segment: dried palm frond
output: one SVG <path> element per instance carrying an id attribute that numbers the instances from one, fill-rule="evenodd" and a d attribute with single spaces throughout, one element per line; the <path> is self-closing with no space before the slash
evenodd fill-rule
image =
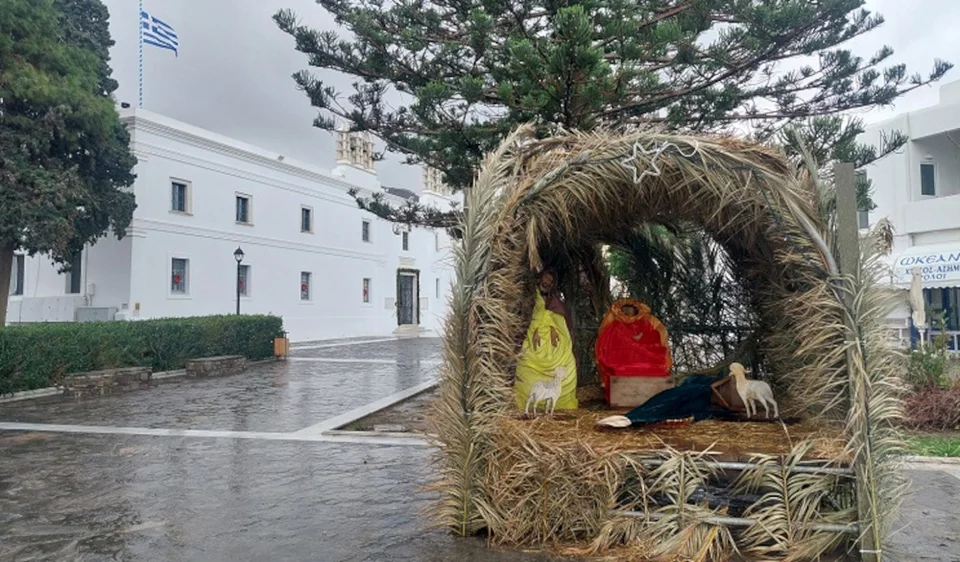
<path id="1" fill-rule="evenodd" d="M 741 550 L 748 554 L 761 557 L 774 556 L 788 560 L 813 560 L 840 544 L 844 538 L 841 534 L 819 531 L 816 525 L 822 523 L 848 523 L 856 520 L 856 510 L 851 506 L 845 509 L 829 509 L 827 499 L 836 492 L 841 477 L 828 474 L 796 471 L 796 468 L 811 463 L 807 461 L 814 443 L 806 440 L 798 444 L 790 454 L 782 458 L 766 455 L 758 455 L 750 462 L 756 466 L 742 472 L 735 486 L 743 493 L 759 493 L 761 498 L 745 511 L 744 517 L 758 520 L 756 524 L 744 531 L 740 538 Z"/>
<path id="2" fill-rule="evenodd" d="M 896 232 L 894 226 L 886 216 L 877 221 L 871 230 L 871 235 L 876 241 L 876 248 L 879 253 L 883 255 L 889 255 L 893 247 L 893 240 Z"/>
<path id="3" fill-rule="evenodd" d="M 884 225 L 860 240 L 857 267 L 840 275 L 835 265 L 830 265 L 831 287 L 841 310 L 844 329 L 844 369 L 846 373 L 848 404 L 846 427 L 848 454 L 852 459 L 856 475 L 857 509 L 860 527 L 860 552 L 866 560 L 881 560 L 882 544 L 904 488 L 898 461 L 903 448 L 895 423 L 901 416 L 900 396 L 903 367 L 898 353 L 884 343 L 885 320 L 896 306 L 899 297 L 896 292 L 881 288 L 881 280 L 886 272 L 882 257 L 890 250 L 886 238 L 893 233 Z M 824 237 L 839 240 L 835 203 L 830 215 L 824 218 Z M 836 190 L 820 184 L 821 199 L 836 198 Z M 815 163 L 808 158 L 808 167 L 812 172 Z M 833 250 L 839 257 L 839 249 L 834 246 Z"/>
<path id="4" fill-rule="evenodd" d="M 857 497 L 863 546 L 877 552 L 868 559 L 879 560 L 884 541 L 905 489 L 899 460 L 905 449 L 896 422 L 902 418 L 901 405 L 905 367 L 904 355 L 884 344 L 885 319 L 903 297 L 895 292 L 878 288 L 878 281 L 884 274 L 881 255 L 874 245 L 868 243 L 858 275 L 846 278 L 844 288 L 849 294 L 851 305 L 847 311 L 846 322 L 852 337 L 848 345 L 850 408 L 846 422 L 846 435 L 857 478 Z"/>
<path id="5" fill-rule="evenodd" d="M 713 510 L 683 502 L 696 478 L 705 477 L 692 458 L 672 461 L 683 465 L 683 479 L 660 473 L 648 487 L 670 490 L 673 506 L 648 525 L 623 527 L 608 512 L 626 479 L 626 452 L 592 450 L 590 442 L 540 443 L 526 435 L 500 434 L 496 422 L 508 412 L 511 386 L 535 291 L 533 272 L 558 255 L 588 266 L 602 243 L 614 243 L 640 224 L 693 223 L 724 248 L 736 278 L 744 280 L 759 325 L 757 353 L 764 367 L 762 374 L 773 385 L 788 414 L 800 414 L 828 423 L 845 422 L 849 452 L 857 467 L 860 526 L 877 540 L 883 537 L 881 516 L 899 489 L 892 458 L 897 442 L 890 420 L 897 416 L 896 358 L 884 349 L 880 326 L 891 293 L 875 290 L 876 270 L 868 264 L 855 276 L 839 277 L 829 192 L 815 173 L 798 173 L 779 152 L 737 139 L 681 136 L 657 131 L 567 133 L 542 141 L 533 140 L 524 128 L 488 157 L 468 197 L 461 245 L 457 253 L 457 280 L 444 333 L 445 361 L 436 416 L 440 448 L 438 488 L 444 492 L 435 515 L 462 535 L 487 526 L 498 539 L 523 542 L 627 536 L 642 529 L 668 541 L 672 550 L 689 557 L 720 556 L 732 545 L 729 533 L 703 521 Z M 595 283 L 587 282 L 583 299 L 603 300 Z M 582 361 L 591 350 L 577 346 Z"/>
<path id="6" fill-rule="evenodd" d="M 464 218 L 462 244 L 454 249 L 457 281 L 451 295 L 445 329 L 443 370 L 433 418 L 436 422 L 434 432 L 443 449 L 437 460 L 439 468 L 435 487 L 444 492 L 443 499 L 436 507 L 435 516 L 439 522 L 455 529 L 462 535 L 472 533 L 483 527 L 482 518 L 476 506 L 476 497 L 481 494 L 483 465 L 489 452 L 483 441 L 484 425 L 495 421 L 497 412 L 504 407 L 498 392 L 503 392 L 490 378 L 480 378 L 482 360 L 477 349 L 480 289 L 488 273 L 492 237 L 490 231 L 496 226 L 489 216 L 497 212 L 493 201 L 502 194 L 513 172 L 509 159 L 504 158 L 527 131 L 521 128 L 504 142 L 499 151 L 487 157 L 489 164 L 478 177 L 476 187 L 468 192 L 467 203 L 468 212 Z"/>
<path id="7" fill-rule="evenodd" d="M 662 505 L 650 512 L 649 537 L 655 546 L 651 553 L 654 557 L 695 562 L 725 560 L 738 551 L 729 528 L 705 521 L 709 517 L 723 514 L 706 506 L 694 504 L 695 497 L 716 474 L 711 465 L 702 462 L 710 457 L 711 451 L 689 452 L 666 447 L 660 454 L 663 463 L 650 473 L 650 494 L 661 499 Z"/>

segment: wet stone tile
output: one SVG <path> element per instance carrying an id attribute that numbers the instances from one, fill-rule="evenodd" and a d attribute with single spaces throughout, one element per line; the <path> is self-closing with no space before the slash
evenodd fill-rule
<path id="1" fill-rule="evenodd" d="M 453 538 L 443 531 L 431 530 L 420 514 L 429 498 L 423 491 L 429 452 L 421 449 L 244 440 L 124 437 L 120 436 L 54 435 L 50 437 L 5 433 L 0 438 L 0 560 L 109 560 L 142 561 L 165 560 L 243 561 L 284 560 L 437 562 L 452 560 L 474 560 L 478 562 L 547 561 L 546 557 L 486 548 L 481 540 Z"/>
<path id="2" fill-rule="evenodd" d="M 413 359 L 405 362 L 390 363 L 335 363 L 320 361 L 291 361 L 252 366 L 243 374 L 203 379 L 173 379 L 148 388 L 119 395 L 78 399 L 63 398 L 0 404 L 0 421 L 8 422 L 189 429 L 271 432 L 287 432 L 299 430 L 384 397 L 417 385 L 436 374 L 436 364 L 424 365 Z M 358 358 L 360 349 L 368 345 L 343 348 L 343 357 Z M 414 357 L 438 345 L 435 339 L 409 353 Z M 292 358 L 302 357 L 301 352 L 294 352 Z"/>

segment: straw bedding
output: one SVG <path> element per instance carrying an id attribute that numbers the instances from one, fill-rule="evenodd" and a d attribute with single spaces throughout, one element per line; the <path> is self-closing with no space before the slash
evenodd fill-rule
<path id="1" fill-rule="evenodd" d="M 682 425 L 666 425 L 620 429 L 599 428 L 594 425 L 597 420 L 623 411 L 606 410 L 602 411 L 576 410 L 556 414 L 553 418 L 545 416 L 530 420 L 519 415 L 500 418 L 497 431 L 521 431 L 537 442 L 554 446 L 582 444 L 601 454 L 607 451 L 657 450 L 666 446 L 683 451 L 711 451 L 713 460 L 739 462 L 747 462 L 757 454 L 786 455 L 801 441 L 813 442 L 808 458 L 814 459 L 850 461 L 846 456 L 846 445 L 841 427 L 811 418 L 787 425 L 779 422 L 752 422 L 708 420 Z"/>

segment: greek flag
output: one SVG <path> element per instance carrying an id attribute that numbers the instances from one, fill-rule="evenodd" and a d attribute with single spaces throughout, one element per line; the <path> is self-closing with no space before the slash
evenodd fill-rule
<path id="1" fill-rule="evenodd" d="M 159 19 L 149 14 L 145 11 L 141 11 L 142 43 L 163 49 L 167 49 L 173 51 L 177 57 L 179 45 L 178 37 L 173 27 Z"/>

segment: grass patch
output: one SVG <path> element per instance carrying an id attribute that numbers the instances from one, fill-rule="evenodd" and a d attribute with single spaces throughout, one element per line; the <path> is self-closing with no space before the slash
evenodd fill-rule
<path id="1" fill-rule="evenodd" d="M 960 457 L 960 433 L 937 433 L 935 434 L 919 434 L 909 436 L 907 440 L 909 453 L 922 456 L 945 457 Z"/>

